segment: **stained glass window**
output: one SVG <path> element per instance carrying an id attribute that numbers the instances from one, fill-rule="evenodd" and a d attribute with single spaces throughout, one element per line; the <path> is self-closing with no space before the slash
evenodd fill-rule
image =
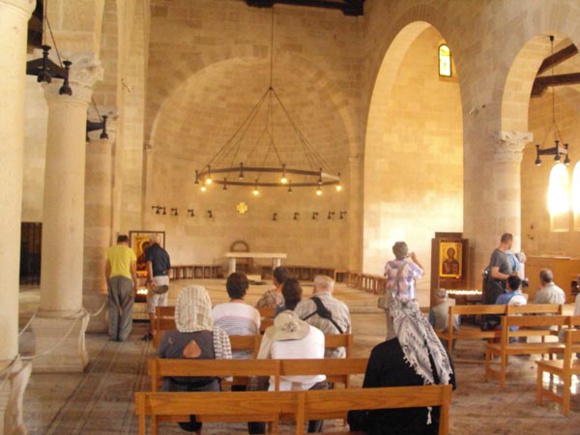
<path id="1" fill-rule="evenodd" d="M 443 77 L 452 77 L 451 53 L 449 47 L 445 44 L 440 45 L 438 50 L 439 66 L 439 75 Z"/>

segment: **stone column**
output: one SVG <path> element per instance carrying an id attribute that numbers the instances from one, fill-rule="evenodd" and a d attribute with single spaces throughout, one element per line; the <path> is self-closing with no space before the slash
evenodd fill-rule
<path id="1" fill-rule="evenodd" d="M 22 364 L 18 357 L 19 283 L 20 241 L 23 172 L 24 108 L 27 24 L 36 3 L 32 0 L 0 0 L 0 69 L 2 76 L 0 83 L 0 170 L 3 176 L 0 186 L 0 237 L 2 244 L 0 251 L 0 349 L 0 434 L 19 434 L 27 432 L 22 417 L 22 397 L 28 381 L 30 367 Z"/>
<path id="2" fill-rule="evenodd" d="M 505 231 L 514 234 L 513 252 L 519 252 L 521 245 L 521 164 L 524 146 L 532 141 L 533 137 L 531 132 L 516 132 L 502 131 L 499 135 L 499 140 L 495 143 L 494 156 L 494 182 L 495 190 L 493 198 L 496 205 L 495 212 L 495 226 L 497 234 L 494 240 L 498 243 L 501 236 Z"/>
<path id="3" fill-rule="evenodd" d="M 70 84 L 74 95 L 69 96 L 57 94 L 62 82 L 57 80 L 45 87 L 49 110 L 46 158 L 43 219 L 40 307 L 32 326 L 34 331 L 36 348 L 34 364 L 34 371 L 55 372 L 83 371 L 88 362 L 88 355 L 85 348 L 84 336 L 89 317 L 82 304 L 84 229 L 85 138 L 86 132 L 87 109 L 91 98 L 93 84 L 102 72 L 92 55 L 76 56 L 62 56 L 73 61 Z"/>
<path id="4" fill-rule="evenodd" d="M 86 148 L 85 201 L 84 262 L 83 285 L 83 303 L 88 312 L 95 313 L 99 312 L 107 300 L 107 287 L 104 273 L 105 261 L 104 257 L 106 249 L 113 244 L 112 235 L 112 171 L 113 161 L 112 150 L 115 139 L 115 130 L 109 117 L 107 125 L 108 139 L 99 139 L 100 130 L 91 134 L 91 139 Z M 89 323 L 87 332 L 108 332 L 107 310 L 103 309 L 98 316 L 92 317 Z"/>
<path id="5" fill-rule="evenodd" d="M 363 186 L 363 162 L 359 155 L 353 157 L 349 157 L 349 184 L 348 188 L 349 194 L 347 216 L 349 240 L 349 245 L 355 248 L 350 250 L 348 268 L 354 271 L 363 271 L 363 260 L 362 256 L 363 248 L 363 202 L 364 198 L 362 184 Z"/>

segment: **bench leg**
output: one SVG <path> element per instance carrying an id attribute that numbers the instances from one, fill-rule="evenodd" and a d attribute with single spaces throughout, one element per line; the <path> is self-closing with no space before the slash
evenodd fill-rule
<path id="1" fill-rule="evenodd" d="M 543 382 L 543 372 L 539 366 L 537 368 L 536 397 L 536 401 L 537 405 L 542 403 L 543 394 L 542 396 Z"/>
<path id="2" fill-rule="evenodd" d="M 503 388 L 505 387 L 506 370 L 507 364 L 507 355 L 502 354 L 501 356 L 500 354 L 500 374 L 499 372 L 500 378 L 500 387 Z"/>
<path id="3" fill-rule="evenodd" d="M 562 402 L 562 412 L 565 417 L 569 417 L 570 407 L 570 399 L 571 375 L 568 373 L 564 373 L 562 379 L 563 383 Z"/>

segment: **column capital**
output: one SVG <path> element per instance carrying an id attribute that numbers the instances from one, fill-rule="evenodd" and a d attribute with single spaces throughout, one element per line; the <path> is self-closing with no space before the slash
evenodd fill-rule
<path id="1" fill-rule="evenodd" d="M 98 81 L 103 79 L 103 69 L 97 56 L 93 53 L 63 52 L 60 59 L 69 60 L 73 63 L 70 68 L 69 82 L 73 92 L 73 96 L 63 96 L 59 95 L 59 90 L 62 85 L 62 80 L 53 80 L 52 84 L 45 85 L 45 91 L 48 98 L 66 98 L 76 100 L 88 104 L 90 103 L 92 96 L 92 89 L 94 84 Z"/>
<path id="2" fill-rule="evenodd" d="M 494 145 L 494 160 L 502 162 L 521 162 L 523 155 L 523 150 L 526 144 L 533 142 L 533 134 L 530 132 L 500 131 Z"/>
<path id="3" fill-rule="evenodd" d="M 27 20 L 29 19 L 33 12 L 36 5 L 36 0 L 0 0 L 0 7 L 4 6 L 11 7 L 24 14 Z"/>

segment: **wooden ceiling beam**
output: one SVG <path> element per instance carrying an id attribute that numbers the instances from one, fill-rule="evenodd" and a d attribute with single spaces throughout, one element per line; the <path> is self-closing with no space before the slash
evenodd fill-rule
<path id="1" fill-rule="evenodd" d="M 537 73 L 538 76 L 551 68 L 556 66 L 561 63 L 577 54 L 578 50 L 574 44 L 572 44 L 546 58 L 541 65 Z"/>
<path id="2" fill-rule="evenodd" d="M 550 86 L 554 86 L 575 85 L 580 84 L 580 73 L 572 73 L 568 74 L 564 74 L 549 76 L 537 77 L 534 82 L 532 89 L 531 96 L 534 97 L 538 97 L 542 95 L 546 89 Z"/>
<path id="3" fill-rule="evenodd" d="M 283 4 L 297 6 L 315 7 L 318 8 L 333 9 L 342 11 L 345 16 L 363 16 L 363 6 L 364 0 L 245 0 L 249 6 L 258 7 L 271 7 L 275 4 Z"/>

